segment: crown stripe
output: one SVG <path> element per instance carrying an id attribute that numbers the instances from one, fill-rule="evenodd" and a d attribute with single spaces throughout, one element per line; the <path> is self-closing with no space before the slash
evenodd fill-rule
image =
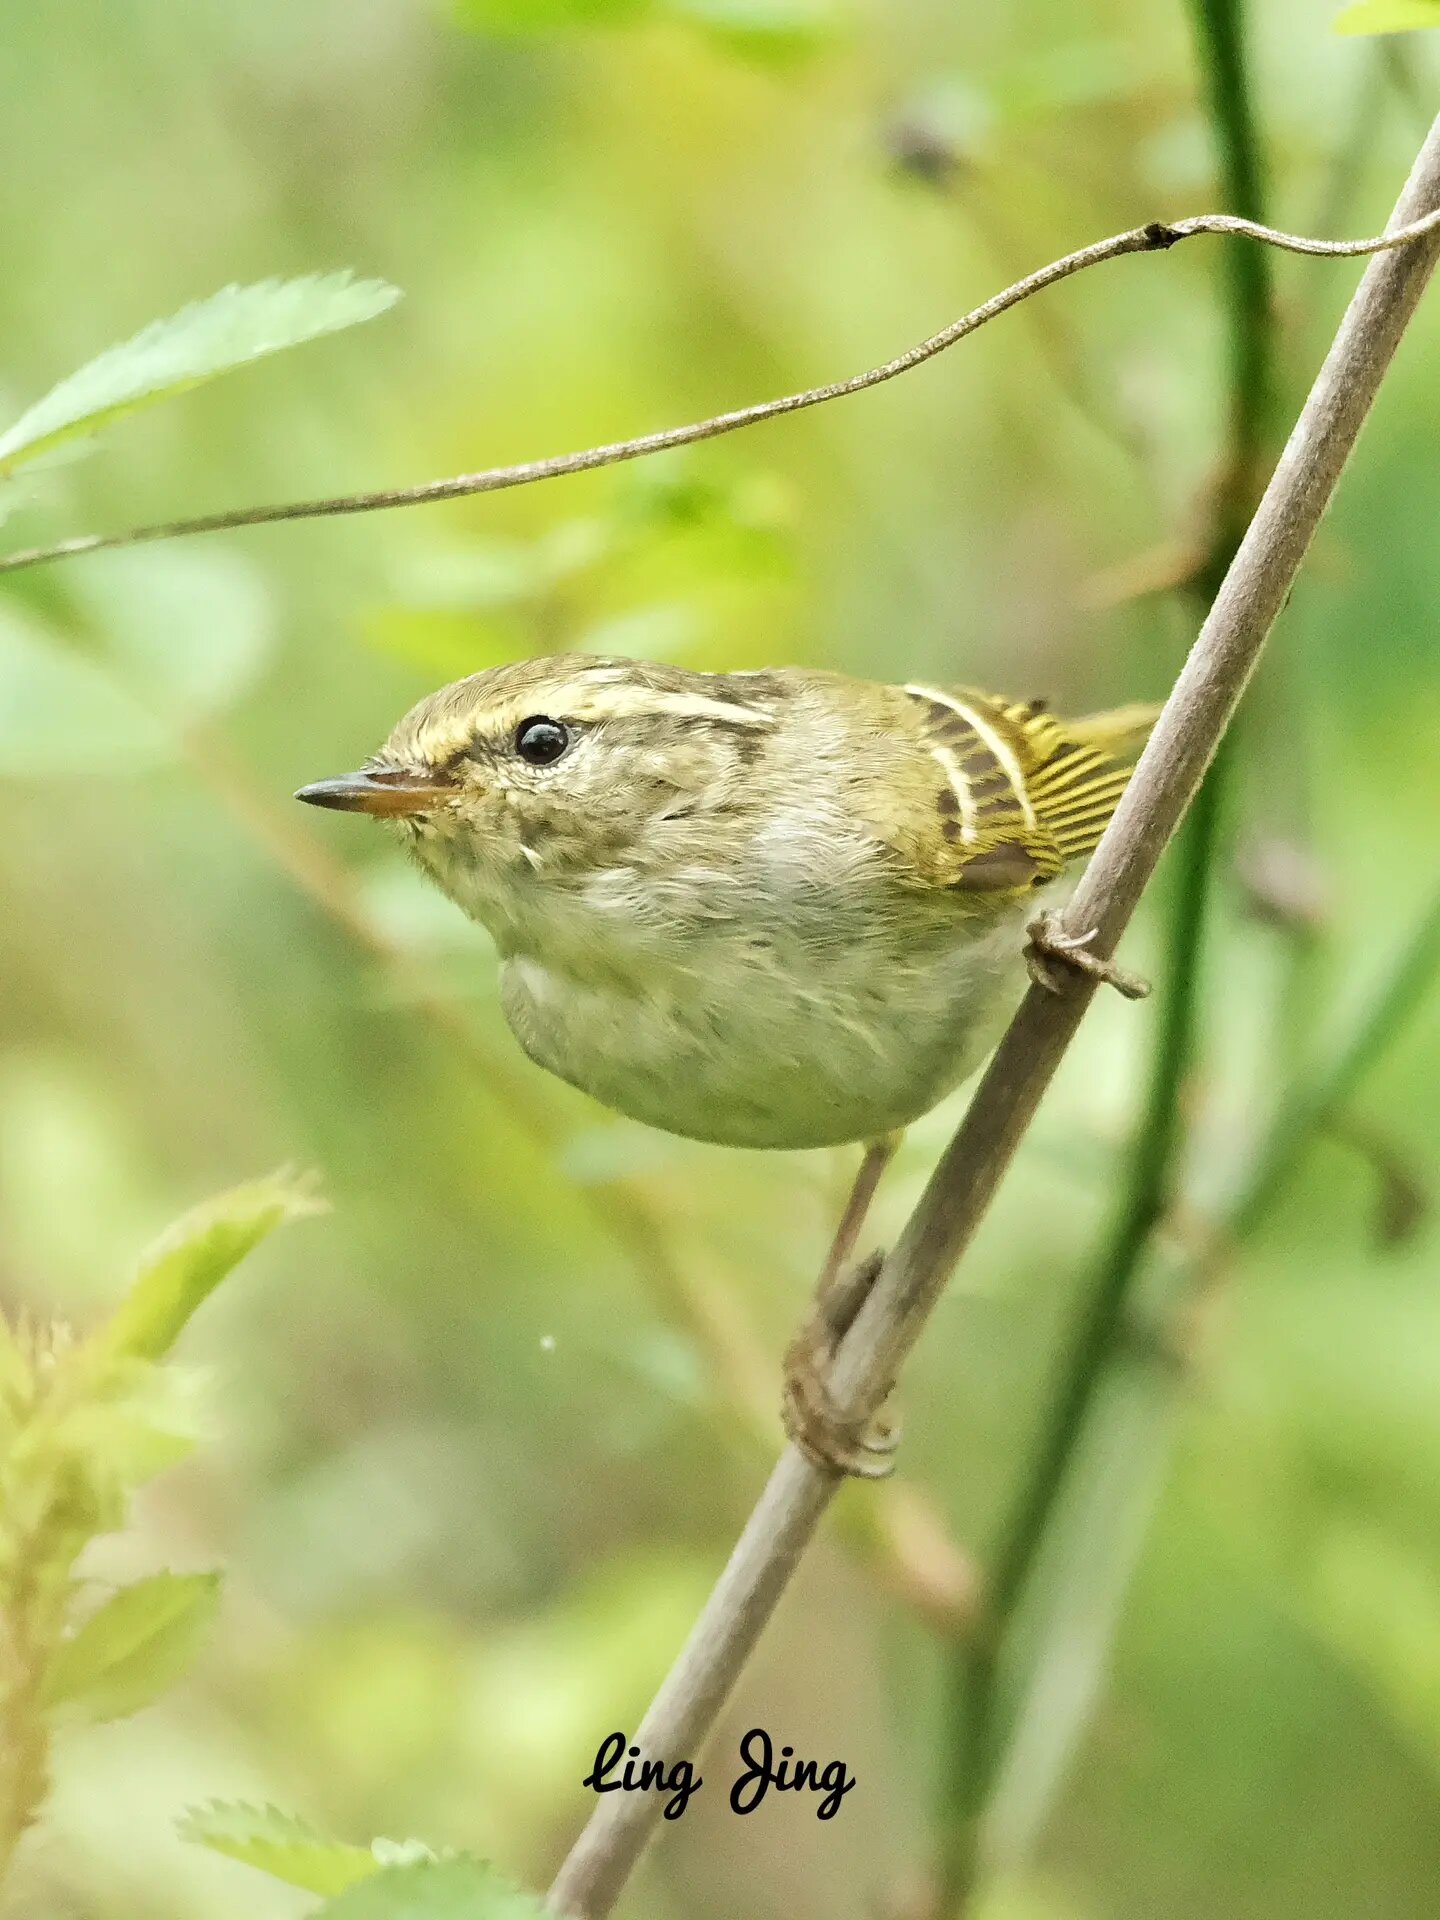
<path id="1" fill-rule="evenodd" d="M 578 719 L 599 721 L 648 714 L 664 714 L 680 718 L 709 719 L 731 725 L 768 729 L 776 724 L 773 717 L 756 709 L 699 694 L 674 692 L 643 686 L 617 686 L 596 690 L 592 684 L 588 688 L 581 683 L 554 696 L 557 709 Z"/>

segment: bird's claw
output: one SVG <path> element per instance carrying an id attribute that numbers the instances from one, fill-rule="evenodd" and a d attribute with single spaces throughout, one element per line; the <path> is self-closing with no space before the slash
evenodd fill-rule
<path id="1" fill-rule="evenodd" d="M 899 1425 L 886 1417 L 848 1414 L 837 1405 L 828 1381 L 837 1346 L 878 1273 L 882 1258 L 878 1255 L 859 1264 L 819 1301 L 786 1353 L 782 1413 L 786 1434 L 812 1464 L 828 1473 L 871 1480 L 890 1476 L 901 1437 Z"/>
<path id="2" fill-rule="evenodd" d="M 1111 961 L 1087 950 L 1096 937 L 1096 928 L 1078 936 L 1065 931 L 1059 913 L 1047 909 L 1028 925 L 1025 958 L 1031 979 L 1044 990 L 1058 995 L 1064 991 L 1066 969 L 1084 973 L 1097 981 L 1112 986 L 1126 998 L 1139 1001 L 1151 992 L 1150 982 Z"/>
<path id="3" fill-rule="evenodd" d="M 782 1413 L 787 1436 L 816 1468 L 831 1474 L 871 1480 L 881 1480 L 892 1474 L 900 1437 L 899 1428 L 882 1415 L 872 1418 L 845 1415 L 837 1406 L 827 1386 L 822 1367 L 802 1363 L 793 1347 L 787 1359 Z"/>

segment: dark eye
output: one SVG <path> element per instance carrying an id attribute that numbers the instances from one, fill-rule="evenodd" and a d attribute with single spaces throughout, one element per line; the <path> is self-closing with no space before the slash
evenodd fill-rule
<path id="1" fill-rule="evenodd" d="M 545 766 L 553 763 L 564 753 L 570 742 L 570 735 L 564 724 L 544 716 L 533 716 L 521 722 L 515 733 L 515 752 L 531 766 Z"/>

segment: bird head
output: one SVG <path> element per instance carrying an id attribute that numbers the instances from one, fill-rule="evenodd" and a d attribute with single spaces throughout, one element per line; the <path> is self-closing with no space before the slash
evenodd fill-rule
<path id="1" fill-rule="evenodd" d="M 754 790 L 749 773 L 776 723 L 776 687 L 767 675 L 707 675 L 628 659 L 570 654 L 509 664 L 470 676 L 427 697 L 402 718 L 380 750 L 357 772 L 301 788 L 296 798 L 321 807 L 367 813 L 400 829 L 416 859 L 459 904 L 502 938 L 507 924 L 540 909 L 543 897 L 619 872 L 633 879 L 715 862 L 716 838 Z"/>

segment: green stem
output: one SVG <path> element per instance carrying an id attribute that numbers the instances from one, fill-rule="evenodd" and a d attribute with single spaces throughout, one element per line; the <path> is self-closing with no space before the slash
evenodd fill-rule
<path id="1" fill-rule="evenodd" d="M 1102 1381 L 1124 1336 L 1127 1304 L 1154 1231 L 1169 1209 L 1183 1145 L 1183 1096 L 1197 1048 L 1204 934 L 1221 836 L 1224 755 L 1201 789 L 1177 844 L 1178 866 L 1165 945 L 1159 1034 L 1121 1200 L 1107 1244 L 1083 1293 L 1081 1314 L 1039 1445 L 998 1549 L 990 1587 L 985 1645 L 957 1649 L 949 1665 L 945 1765 L 940 1787 L 939 1913 L 944 1920 L 964 1912 L 978 1883 L 980 1824 L 999 1760 L 996 1705 L 998 1657 L 1060 1498 L 1068 1466 Z M 1230 410 L 1225 454 L 1215 498 L 1209 555 L 1193 591 L 1206 608 L 1217 591 L 1253 510 L 1270 407 L 1273 352 L 1271 284 L 1268 258 L 1232 256 L 1225 263 Z M 1257 220 L 1264 217 L 1262 167 L 1248 85 L 1240 0 L 1190 0 L 1229 210 Z"/>
<path id="2" fill-rule="evenodd" d="M 1394 1034 L 1410 1019 L 1440 966 L 1440 893 L 1440 887 L 1347 1035 L 1313 1074 L 1299 1082 L 1286 1096 L 1242 1189 L 1229 1209 L 1220 1234 L 1224 1244 L 1236 1244 L 1248 1238 L 1265 1218 L 1309 1139 L 1348 1102 Z"/>
<path id="3" fill-rule="evenodd" d="M 990 1749 L 998 1671 L 995 1645 L 982 1626 L 980 1639 L 952 1651 L 944 1670 L 942 1774 L 939 1784 L 942 1814 L 938 1837 L 936 1917 L 941 1920 L 965 1913 L 980 1879 L 982 1824 L 993 1776 Z"/>
<path id="4" fill-rule="evenodd" d="M 1245 1182 L 1204 1249 L 1178 1262 L 1165 1280 L 1164 1295 L 1174 1304 L 1191 1295 L 1229 1250 L 1249 1239 L 1264 1221 L 1314 1136 L 1349 1102 L 1388 1045 L 1393 1044 L 1440 974 L 1440 892 L 1440 886 L 1341 1040 L 1312 1074 L 1295 1084 L 1281 1102 Z M 961 1913 L 977 1878 L 978 1836 L 996 1760 L 988 1730 L 993 1723 L 998 1673 L 998 1642 L 993 1634 L 958 1652 L 950 1665 L 951 1686 L 948 1790 L 953 1816 L 945 1832 L 942 1871 L 948 1904 L 939 1909 L 946 1915 Z M 1016 1514 L 1006 1553 L 996 1567 L 993 1618 L 1003 1624 L 1013 1614 L 1046 1531 L 1050 1509 L 1089 1405 L 1076 1391 L 1084 1371 L 1077 1364 L 1068 1377 L 1031 1482 L 1029 1502 Z M 1096 1316 L 1088 1323 L 1079 1347 L 1096 1338 Z"/>
<path id="5" fill-rule="evenodd" d="M 21 1595 L 10 1615 L 3 1663 L 7 1680 L 0 1688 L 0 1887 L 6 1881 L 16 1848 L 37 1817 L 47 1794 L 49 1771 L 49 1732 L 40 1702 L 45 1660 L 33 1641 L 26 1597 Z"/>
<path id="6" fill-rule="evenodd" d="M 986 1644 L 957 1649 L 948 1672 L 946 1774 L 942 1784 L 942 1915 L 961 1914 L 977 1880 L 979 1826 L 998 1759 L 993 1730 L 998 1651 L 1037 1558 L 1095 1394 L 1121 1336 L 1131 1287 L 1154 1228 L 1165 1213 L 1182 1136 L 1180 1095 L 1194 1061 L 1200 966 L 1221 815 L 1221 784 L 1212 774 L 1201 789 L 1178 844 L 1180 860 L 1161 996 L 1163 1017 L 1142 1118 L 1135 1134 L 1129 1180 L 1106 1248 L 1082 1294 L 1084 1305 L 1034 1457 L 999 1547 L 988 1587 Z"/>
<path id="7" fill-rule="evenodd" d="M 1240 524 L 1218 528 L 1217 554 L 1229 537 L 1237 543 L 1250 514 L 1247 498 L 1255 483 L 1255 466 L 1263 447 L 1270 405 L 1273 338 L 1270 258 L 1256 250 L 1231 249 L 1223 263 L 1227 292 L 1230 408 L 1229 465 L 1234 475 L 1234 502 L 1242 512 Z M 1265 218 L 1264 166 L 1254 120 L 1245 53 L 1243 11 L 1240 0 L 1189 0 L 1209 115 L 1215 137 L 1227 210 L 1258 221 Z M 1224 551 L 1219 570 L 1221 574 L 1231 555 Z"/>
<path id="8" fill-rule="evenodd" d="M 1003 1622 L 1013 1615 L 1051 1518 L 1066 1471 L 1102 1376 L 1125 1331 L 1125 1312 L 1133 1281 L 1153 1231 L 1167 1211 L 1183 1133 L 1181 1096 L 1194 1061 L 1202 951 L 1221 816 L 1220 783 L 1211 775 L 1200 792 L 1186 826 L 1167 951 L 1163 1017 L 1144 1110 L 1135 1138 L 1129 1179 L 1109 1241 L 1095 1267 L 1059 1385 L 1026 1486 L 1001 1544 L 992 1580 L 993 1612 Z"/>

